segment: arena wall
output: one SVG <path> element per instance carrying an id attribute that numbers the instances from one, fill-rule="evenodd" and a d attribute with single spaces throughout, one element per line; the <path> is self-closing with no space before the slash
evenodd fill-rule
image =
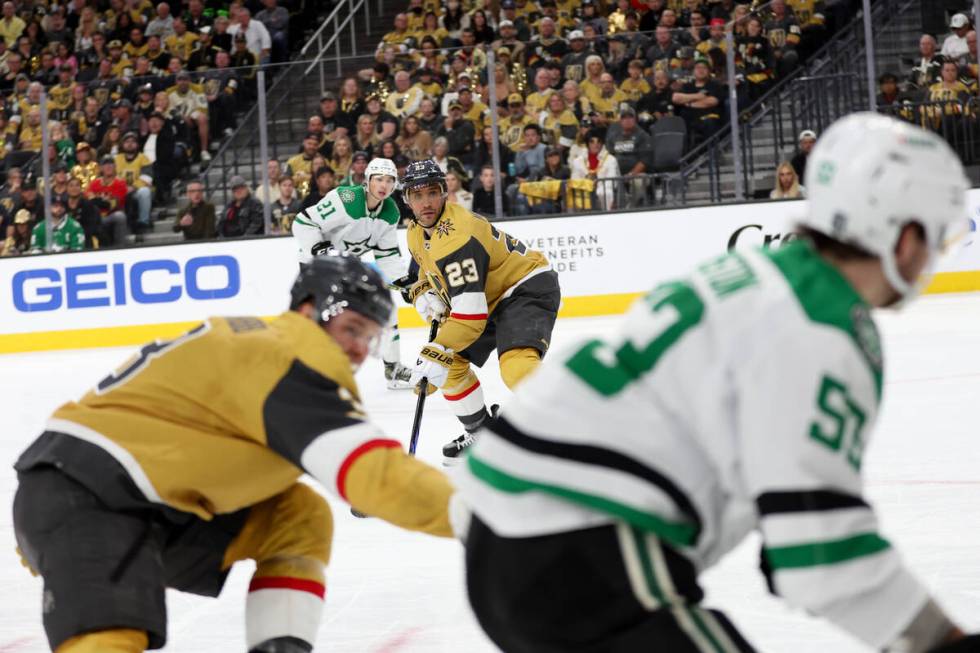
<path id="1" fill-rule="evenodd" d="M 210 315 L 275 315 L 288 307 L 288 290 L 297 270 L 291 237 L 201 243 L 0 259 L 0 353 L 129 345 L 177 335 Z M 656 281 L 685 273 L 695 263 L 733 248 L 781 246 L 794 221 L 806 208 L 806 202 L 758 203 L 501 222 L 497 227 L 546 253 L 560 276 L 564 299 L 560 317 L 596 316 L 619 313 Z M 976 225 L 980 217 L 980 189 L 969 194 L 969 233 L 955 255 L 942 262 L 928 293 L 980 291 L 980 244 L 974 244 Z M 402 305 L 398 316 L 403 327 L 423 326 L 413 308 Z"/>

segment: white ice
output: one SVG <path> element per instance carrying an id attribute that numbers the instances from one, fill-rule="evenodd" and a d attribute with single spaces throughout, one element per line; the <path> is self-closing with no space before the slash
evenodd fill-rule
<path id="1" fill-rule="evenodd" d="M 884 532 L 950 611 L 968 629 L 980 629 L 980 497 L 980 450 L 977 420 L 980 403 L 980 294 L 925 298 L 901 315 L 880 314 L 887 359 L 885 405 L 865 460 L 868 491 L 881 516 Z M 479 629 L 466 601 L 460 544 L 403 531 L 374 519 L 356 520 L 339 500 L 331 499 L 336 519 L 334 551 L 328 573 L 326 606 L 316 650 L 337 652 L 479 652 L 496 650 Z M 21 567 L 15 554 L 10 509 L 16 482 L 10 465 L 40 430 L 48 414 L 62 402 L 78 396 L 131 353 L 133 348 L 0 355 L 0 653 L 48 651 L 40 620 L 41 583 Z M 703 578 L 708 605 L 723 609 L 761 651 L 853 653 L 866 650 L 825 622 L 790 611 L 767 593 L 757 568 L 759 542 L 751 538 Z M 218 600 L 169 592 L 169 652 L 244 652 L 244 596 L 251 568 L 236 568 Z M 357 377 L 369 412 L 391 435 L 407 442 L 415 403 L 411 393 L 385 391 L 378 361 L 362 369 Z M 420 458 L 439 465 L 441 444 L 460 432 L 444 401 L 434 394 L 426 406 L 419 451 Z M 584 334 L 608 330 L 618 318 L 560 320 L 554 336 L 555 347 Z M 506 403 L 507 395 L 493 360 L 479 373 L 489 401 Z M 403 360 L 411 359 L 425 336 L 419 329 L 403 334 Z"/>

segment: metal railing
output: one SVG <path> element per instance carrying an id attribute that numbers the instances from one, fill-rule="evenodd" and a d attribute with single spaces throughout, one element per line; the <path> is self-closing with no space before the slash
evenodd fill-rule
<path id="1" fill-rule="evenodd" d="M 804 128 L 821 128 L 844 114 L 868 108 L 867 98 L 875 80 L 868 80 L 863 57 L 865 33 L 863 15 L 857 15 L 794 72 L 779 81 L 756 101 L 739 108 L 738 135 L 741 182 L 750 195 L 762 192 L 755 182 L 759 176 L 773 172 L 778 164 L 795 149 L 797 133 Z M 680 176 L 686 186 L 697 178 L 706 180 L 711 201 L 716 202 L 735 197 L 724 181 L 734 179 L 732 128 L 726 125 L 692 149 L 683 157 Z M 878 0 L 872 4 L 871 19 L 876 28 L 875 38 L 887 38 L 896 18 L 915 4 L 917 0 Z"/>
<path id="2" fill-rule="evenodd" d="M 966 166 L 976 166 L 980 161 L 980 99 L 973 97 L 967 100 L 932 101 L 928 100 L 903 102 L 889 105 L 880 105 L 877 111 L 906 121 L 937 133 L 948 142 Z M 975 169 L 970 179 L 974 183 L 978 182 L 977 172 Z"/>
<path id="3" fill-rule="evenodd" d="M 325 75 L 324 66 L 326 53 L 331 47 L 335 47 L 336 75 L 340 76 L 342 71 L 341 64 L 342 59 L 340 38 L 343 29 L 349 25 L 350 33 L 351 56 L 357 55 L 357 34 L 354 21 L 354 17 L 359 10 L 364 8 L 365 34 L 371 33 L 370 11 L 366 0 L 341 0 L 332 12 L 325 18 L 320 26 L 300 51 L 298 58 L 302 60 L 310 56 L 312 44 L 316 43 L 315 52 L 303 74 L 304 77 L 310 73 L 314 67 L 319 67 L 320 94 L 325 91 Z M 332 34 L 324 41 L 324 33 L 327 28 L 332 26 Z M 378 12 L 381 13 L 382 7 L 381 0 L 378 1 Z M 341 22 L 340 16 L 346 16 Z"/>

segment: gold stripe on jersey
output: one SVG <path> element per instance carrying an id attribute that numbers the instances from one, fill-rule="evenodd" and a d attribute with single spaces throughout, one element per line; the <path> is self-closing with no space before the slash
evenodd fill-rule
<path id="1" fill-rule="evenodd" d="M 447 202 L 442 215 L 433 228 L 431 238 L 416 222 L 409 225 L 407 236 L 408 246 L 411 254 L 420 267 L 420 279 L 432 278 L 437 286 L 449 296 L 451 314 L 439 331 L 435 342 L 456 352 L 462 351 L 482 334 L 488 317 L 510 289 L 537 270 L 549 268 L 549 262 L 541 252 L 529 249 L 522 243 L 495 228 L 490 222 L 459 205 Z"/>

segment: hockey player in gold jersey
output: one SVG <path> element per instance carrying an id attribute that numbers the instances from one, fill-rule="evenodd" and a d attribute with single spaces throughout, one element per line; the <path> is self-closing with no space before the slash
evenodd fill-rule
<path id="1" fill-rule="evenodd" d="M 433 160 L 410 163 L 402 180 L 404 197 L 415 215 L 407 233 L 408 248 L 420 270 L 418 282 L 409 290 L 409 298 L 426 320 L 445 320 L 433 342 L 423 346 L 413 376 L 413 384 L 425 377 L 431 385 L 441 388 L 455 415 L 464 425 L 465 432 L 442 449 L 448 465 L 456 461 L 474 441 L 472 434 L 488 416 L 482 389 L 470 363 L 481 367 L 495 348 L 498 354 L 501 377 L 510 389 L 537 367 L 548 348 L 560 302 L 559 280 L 545 256 L 495 228 L 490 222 L 459 205 L 447 202 L 445 176 Z"/>
<path id="2" fill-rule="evenodd" d="M 333 525 L 329 505 L 316 491 L 297 480 L 305 472 L 358 510 L 404 528 L 447 537 L 452 535 L 446 510 L 453 491 L 443 474 L 411 457 L 369 421 L 360 405 L 354 374 L 387 323 L 394 306 L 380 276 L 353 257 L 331 255 L 303 266 L 292 291 L 291 309 L 268 323 L 252 317 L 212 318 L 173 341 L 151 343 L 123 367 L 106 377 L 79 401 L 66 403 L 55 412 L 43 433 L 16 461 L 19 485 L 14 504 L 15 535 L 25 561 L 44 578 L 44 625 L 51 648 L 59 653 L 128 653 L 164 647 L 166 636 L 165 588 L 217 597 L 232 564 L 250 558 L 257 563 L 246 601 L 246 642 L 251 653 L 303 653 L 312 650 L 324 599 L 324 570 L 330 556 Z"/>

